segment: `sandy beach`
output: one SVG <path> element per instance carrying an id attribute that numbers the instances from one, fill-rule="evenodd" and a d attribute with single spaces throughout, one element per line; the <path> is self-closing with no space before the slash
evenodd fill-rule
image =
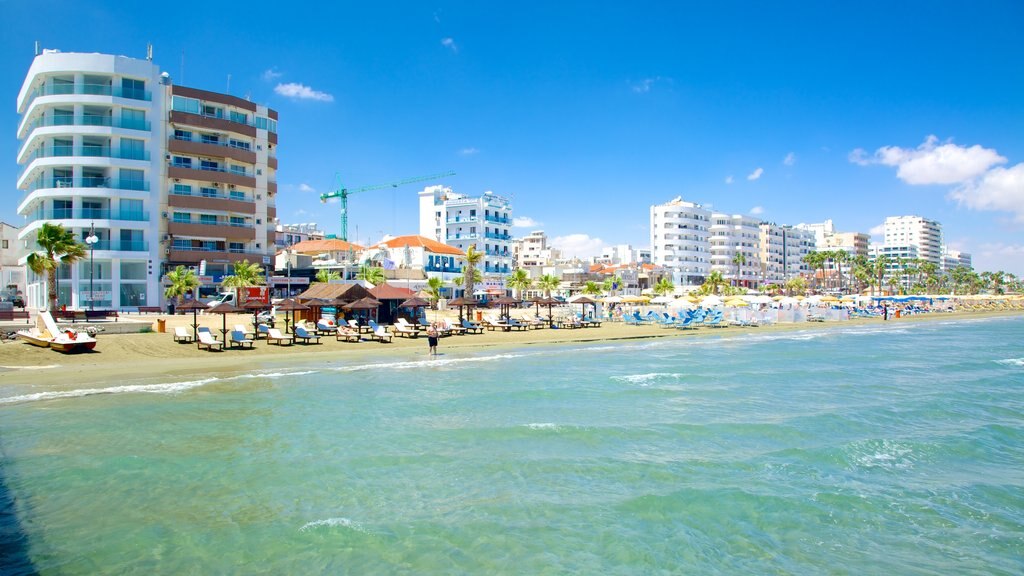
<path id="1" fill-rule="evenodd" d="M 36 384 L 56 387 L 109 384 L 152 377 L 193 376 L 263 370 L 297 362 L 317 361 L 329 364 L 379 362 L 392 360 L 399 362 L 428 357 L 426 337 L 408 338 L 395 337 L 390 344 L 364 340 L 358 343 L 337 341 L 333 336 L 321 338 L 321 344 L 268 345 L 265 340 L 258 341 L 253 349 L 230 349 L 212 352 L 198 349 L 196 344 L 174 343 L 172 332 L 175 326 L 190 326 L 192 316 L 137 317 L 140 330 L 150 321 L 155 328 L 157 317 L 166 320 L 167 333 L 99 334 L 99 345 L 93 352 L 67 355 L 17 341 L 8 341 L 0 346 L 0 383 Z M 548 328 L 514 332 L 486 331 L 482 334 L 451 336 L 440 339 L 439 351 L 443 354 L 473 354 L 485 349 L 499 350 L 525 346 L 606 342 L 661 338 L 692 339 L 803 330 L 837 330 L 866 325 L 888 325 L 1022 315 L 1020 310 L 1000 310 L 925 314 L 884 321 L 878 318 L 821 323 L 785 323 L 756 327 L 702 328 L 684 331 L 650 325 L 639 326 L 605 322 L 599 327 L 569 330 Z M 208 316 L 199 318 L 199 323 L 219 333 L 221 318 Z M 251 315 L 228 316 L 226 325 L 251 322 Z"/>

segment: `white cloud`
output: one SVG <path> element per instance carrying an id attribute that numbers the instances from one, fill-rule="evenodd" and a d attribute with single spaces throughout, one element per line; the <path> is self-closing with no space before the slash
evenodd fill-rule
<path id="1" fill-rule="evenodd" d="M 522 228 L 537 228 L 543 225 L 532 218 L 527 216 L 521 216 L 519 217 L 513 217 L 513 227 Z"/>
<path id="2" fill-rule="evenodd" d="M 873 227 L 869 231 L 869 235 L 880 238 L 884 236 L 885 227 L 884 223 Z"/>
<path id="3" fill-rule="evenodd" d="M 724 179 L 725 184 L 729 185 L 733 184 L 734 180 L 733 176 L 731 174 Z"/>
<path id="4" fill-rule="evenodd" d="M 587 258 L 592 256 L 596 256 L 601 254 L 605 246 L 604 242 L 599 238 L 593 238 L 586 234 L 579 233 L 555 237 L 550 241 L 552 246 L 561 250 L 564 257 L 572 257 Z"/>
<path id="5" fill-rule="evenodd" d="M 980 245 L 978 250 L 972 253 L 972 262 L 976 270 L 996 271 L 1000 270 L 1013 273 L 1017 275 L 1024 275 L 1024 244 L 1008 244 L 1000 242 L 996 243 L 984 243 Z"/>
<path id="6" fill-rule="evenodd" d="M 752 173 L 747 176 L 747 180 L 754 181 L 760 178 L 764 171 L 762 167 L 757 167 Z"/>
<path id="7" fill-rule="evenodd" d="M 284 75 L 281 72 L 277 71 L 276 66 L 266 70 L 262 73 L 261 77 L 264 81 L 268 82 L 272 82 Z"/>
<path id="8" fill-rule="evenodd" d="M 949 140 L 940 145 L 935 135 L 930 135 L 915 149 L 887 146 L 877 149 L 871 157 L 862 149 L 855 149 L 848 157 L 851 162 L 861 165 L 878 164 L 897 167 L 897 177 L 911 185 L 957 184 L 966 182 L 983 174 L 994 166 L 1005 163 L 1007 159 L 1001 156 L 993 149 L 984 148 L 979 145 L 968 147 L 956 145 Z"/>
<path id="9" fill-rule="evenodd" d="M 796 157 L 794 152 L 789 152 L 783 160 L 783 164 L 787 166 L 793 166 L 796 162 Z"/>
<path id="10" fill-rule="evenodd" d="M 754 206 L 749 210 L 749 214 L 754 215 L 759 215 L 763 214 L 764 210 L 765 209 L 761 206 Z"/>
<path id="11" fill-rule="evenodd" d="M 334 98 L 331 94 L 315 90 L 310 87 L 297 83 L 284 83 L 278 85 L 274 88 L 274 92 L 285 97 L 302 100 L 311 100 L 327 102 L 333 102 Z"/>
<path id="12" fill-rule="evenodd" d="M 298 187 L 298 191 L 308 193 L 315 192 L 315 189 L 305 183 L 301 183 Z"/>
<path id="13" fill-rule="evenodd" d="M 650 92 L 657 84 L 671 83 L 671 78 L 664 78 L 660 76 L 652 77 L 645 78 L 636 83 L 631 86 L 633 92 L 642 94 Z"/>
<path id="14" fill-rule="evenodd" d="M 459 150 L 459 155 L 466 156 L 475 155 L 479 153 L 478 149 L 474 147 L 467 147 Z"/>
<path id="15" fill-rule="evenodd" d="M 454 53 L 458 54 L 458 47 L 455 43 L 454 39 L 450 37 L 446 37 L 441 40 L 441 45 L 450 49 Z"/>
<path id="16" fill-rule="evenodd" d="M 990 170 L 976 180 L 964 184 L 951 192 L 949 197 L 973 210 L 990 211 L 1004 211 L 1013 213 L 1017 223 L 1024 223 L 1024 163 L 1020 163 L 1010 168 L 997 167 Z"/>

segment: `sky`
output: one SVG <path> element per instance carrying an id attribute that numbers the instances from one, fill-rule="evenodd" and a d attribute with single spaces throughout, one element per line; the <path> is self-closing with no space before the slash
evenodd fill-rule
<path id="1" fill-rule="evenodd" d="M 1024 1 L 759 2 L 348 2 L 283 4 L 208 2 L 187 11 L 162 3 L 0 0 L 4 33 L 0 39 L 0 93 L 7 94 L 7 114 L 0 114 L 0 181 L 7 183 L 0 219 L 18 225 L 16 97 L 32 59 L 35 42 L 67 52 L 101 52 L 145 58 L 147 42 L 154 45 L 154 61 L 178 84 L 247 97 L 280 112 L 277 214 L 283 223 L 316 222 L 328 234 L 340 231 L 338 203 L 320 204 L 319 193 L 453 171 L 455 176 L 350 196 L 349 238 L 367 245 L 387 235 L 418 234 L 418 192 L 424 185 L 443 184 L 472 197 L 487 191 L 512 199 L 517 237 L 540 229 L 568 255 L 587 257 L 617 243 L 649 248 L 649 208 L 679 196 L 731 214 L 749 214 L 783 225 L 833 220 L 838 231 L 879 234 L 886 216 L 915 215 L 940 221 L 948 246 L 973 254 L 975 269 L 1024 274 L 1024 42 L 1020 35 Z"/>

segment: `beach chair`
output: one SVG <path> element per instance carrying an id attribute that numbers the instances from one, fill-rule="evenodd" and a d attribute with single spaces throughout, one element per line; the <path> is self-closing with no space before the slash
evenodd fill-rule
<path id="1" fill-rule="evenodd" d="M 185 327 L 179 327 L 174 328 L 174 341 L 181 343 L 191 343 L 193 340 L 193 336 L 189 333 Z"/>
<path id="2" fill-rule="evenodd" d="M 233 328 L 234 331 L 238 331 L 242 332 L 245 337 L 253 336 L 254 332 L 248 329 L 242 324 L 235 324 Z"/>
<path id="3" fill-rule="evenodd" d="M 449 334 L 462 335 L 466 333 L 466 329 L 460 325 L 462 324 L 457 325 L 445 320 L 442 326 Z"/>
<path id="4" fill-rule="evenodd" d="M 391 326 L 394 334 L 400 336 L 408 338 L 414 338 L 418 337 L 418 330 L 403 321 L 400 323 L 397 322 Z"/>
<path id="5" fill-rule="evenodd" d="M 346 326 L 339 326 L 336 331 L 336 341 L 361 342 L 361 337 L 358 331 Z"/>
<path id="6" fill-rule="evenodd" d="M 393 336 L 388 332 L 386 328 L 379 326 L 377 326 L 373 332 L 371 338 L 378 341 L 382 343 L 391 343 Z"/>
<path id="7" fill-rule="evenodd" d="M 310 333 L 304 326 L 295 326 L 294 329 L 293 335 L 296 342 L 300 341 L 304 344 L 308 344 L 312 341 L 319 345 L 321 336 L 315 333 Z"/>
<path id="8" fill-rule="evenodd" d="M 243 348 L 247 345 L 250 349 L 254 347 L 254 340 L 246 337 L 246 334 L 242 331 L 234 330 L 230 332 L 229 347 L 238 347 Z"/>
<path id="9" fill-rule="evenodd" d="M 430 326 L 430 324 L 425 317 L 418 317 L 417 320 L 417 327 L 422 330 L 427 330 Z"/>
<path id="10" fill-rule="evenodd" d="M 360 325 L 357 319 L 353 318 L 353 319 L 348 320 L 349 327 L 355 330 L 360 334 L 365 333 L 371 333 L 372 329 L 368 324 Z"/>
<path id="11" fill-rule="evenodd" d="M 214 349 L 221 350 L 223 349 L 223 342 L 215 338 L 209 330 L 198 332 L 198 338 L 197 347 L 200 348 L 206 347 L 208 351 L 213 351 Z"/>
<path id="12" fill-rule="evenodd" d="M 510 331 L 510 328 L 507 323 L 495 319 L 492 317 L 488 316 L 483 318 L 484 325 L 489 331 L 493 331 L 497 329 L 500 329 L 504 331 Z"/>
<path id="13" fill-rule="evenodd" d="M 291 337 L 282 335 L 279 329 L 271 328 L 268 331 L 268 344 L 286 345 L 290 345 L 294 342 Z"/>
<path id="14" fill-rule="evenodd" d="M 319 319 L 316 324 L 316 333 L 319 335 L 328 335 L 336 332 L 338 326 L 333 320 L 327 319 Z"/>
<path id="15" fill-rule="evenodd" d="M 269 333 L 270 327 L 264 324 L 259 324 L 256 331 L 255 335 L 255 339 L 267 338 Z"/>
<path id="16" fill-rule="evenodd" d="M 471 334 L 481 334 L 484 332 L 484 328 L 480 324 L 463 319 L 461 325 L 465 332 Z"/>

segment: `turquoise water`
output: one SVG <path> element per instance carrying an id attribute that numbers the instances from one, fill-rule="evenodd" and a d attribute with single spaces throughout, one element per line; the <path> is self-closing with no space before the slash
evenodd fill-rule
<path id="1" fill-rule="evenodd" d="M 40 393 L 29 384 L 0 390 L 1 540 L 5 573 L 118 574 L 1017 574 L 1024 572 L 1024 318 L 867 326 L 746 336 L 721 333 L 705 338 L 445 354 L 435 361 L 322 366 L 295 364 L 274 372 L 185 382 L 133 382 L 59 394 Z"/>

